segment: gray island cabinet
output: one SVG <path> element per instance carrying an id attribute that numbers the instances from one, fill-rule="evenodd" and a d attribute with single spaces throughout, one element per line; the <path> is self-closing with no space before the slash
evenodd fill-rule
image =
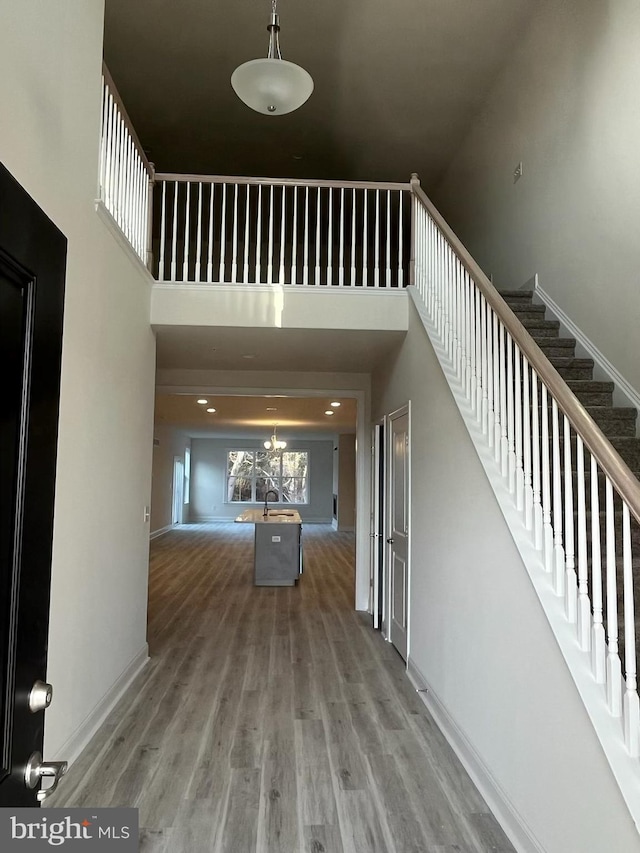
<path id="1" fill-rule="evenodd" d="M 254 583 L 258 586 L 294 586 L 302 570 L 301 519 L 298 511 L 276 508 L 270 509 L 265 516 L 263 509 L 248 509 L 234 520 L 240 523 L 253 523 L 255 527 Z"/>

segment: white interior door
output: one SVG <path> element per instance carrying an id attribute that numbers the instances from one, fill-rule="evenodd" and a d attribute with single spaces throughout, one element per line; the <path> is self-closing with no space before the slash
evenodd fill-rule
<path id="1" fill-rule="evenodd" d="M 389 572 L 389 639 L 406 661 L 408 641 L 409 543 L 409 411 L 405 408 L 389 417 L 389 479 L 387 491 L 388 501 L 388 513 L 387 564 Z"/>
<path id="2" fill-rule="evenodd" d="M 383 587 L 381 581 L 383 557 L 382 545 L 384 521 L 383 510 L 384 503 L 383 428 L 382 424 L 376 424 L 372 430 L 371 499 L 371 584 L 372 592 L 371 603 L 374 629 L 380 629 L 383 610 L 382 591 Z"/>
<path id="3" fill-rule="evenodd" d="M 182 458 L 176 456 L 174 459 L 173 482 L 172 509 L 172 524 L 181 524 L 183 520 L 184 488 L 184 464 Z"/>

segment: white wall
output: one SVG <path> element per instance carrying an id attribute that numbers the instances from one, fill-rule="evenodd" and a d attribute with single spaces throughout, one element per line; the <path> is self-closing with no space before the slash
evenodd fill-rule
<path id="1" fill-rule="evenodd" d="M 100 118 L 103 3 L 99 0 L 58 0 L 54 4 L 35 0 L 0 0 L 0 104 L 0 159 L 69 239 L 68 253 L 55 519 L 48 677 L 54 686 L 54 703 L 46 715 L 46 757 L 66 757 L 77 745 L 68 742 L 135 658 L 145 655 L 148 541 L 149 528 L 143 521 L 143 507 L 149 503 L 152 437 L 154 339 L 149 326 L 150 283 L 146 272 L 126 254 L 95 211 Z"/>
<path id="2" fill-rule="evenodd" d="M 562 657 L 417 314 L 412 307 L 409 334 L 396 360 L 381 374 L 374 376 L 372 414 L 375 419 L 411 400 L 411 535 L 410 663 L 417 668 L 478 755 L 546 853 L 599 853 L 603 850 L 640 851 L 640 840 Z"/>
<path id="3" fill-rule="evenodd" d="M 486 272 L 493 273 L 498 287 L 519 287 L 537 271 L 541 285 L 636 389 L 640 388 L 640 361 L 637 357 L 638 296 L 640 260 L 640 242 L 637 237 L 640 202 L 640 170 L 638 166 L 638 140 L 640 136 L 640 6 L 636 0 L 539 0 L 526 33 L 505 66 L 482 112 L 476 117 L 460 150 L 453 156 L 447 174 L 433 193 L 434 201 Z M 525 175 L 514 183 L 513 171 L 522 160 Z"/>
<path id="4" fill-rule="evenodd" d="M 190 448 L 191 438 L 184 432 L 167 425 L 155 424 L 154 432 L 150 532 L 154 534 L 172 525 L 173 478 L 174 460 L 176 456 L 181 458 L 184 464 L 185 456 L 185 449 Z M 189 521 L 190 504 L 186 503 L 183 510 L 183 521 Z"/>
<path id="5" fill-rule="evenodd" d="M 217 520 L 233 520 L 247 505 L 225 502 L 227 451 L 231 449 L 252 449 L 261 447 L 259 440 L 225 438 L 217 439 L 205 439 L 193 438 L 192 443 L 192 498 L 190 519 L 194 521 Z M 332 515 L 332 467 L 333 441 L 306 440 L 302 437 L 294 438 L 287 434 L 287 450 L 309 450 L 309 469 L 310 501 L 307 506 L 297 506 L 303 521 L 317 523 L 330 523 Z"/>

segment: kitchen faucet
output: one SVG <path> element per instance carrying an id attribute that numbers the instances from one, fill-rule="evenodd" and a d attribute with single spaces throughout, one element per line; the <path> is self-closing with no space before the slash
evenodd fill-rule
<path id="1" fill-rule="evenodd" d="M 265 498 L 265 502 L 263 514 L 263 518 L 268 516 L 268 498 L 269 494 L 275 495 L 277 501 L 279 499 L 279 495 L 277 491 L 271 489 L 266 491 Z"/>

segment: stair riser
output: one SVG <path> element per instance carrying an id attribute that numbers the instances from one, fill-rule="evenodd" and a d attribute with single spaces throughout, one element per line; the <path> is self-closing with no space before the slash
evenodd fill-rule
<path id="1" fill-rule="evenodd" d="M 562 365 L 554 364 L 554 366 L 561 377 L 567 380 L 588 380 L 592 379 L 593 369 L 593 365 Z"/>

